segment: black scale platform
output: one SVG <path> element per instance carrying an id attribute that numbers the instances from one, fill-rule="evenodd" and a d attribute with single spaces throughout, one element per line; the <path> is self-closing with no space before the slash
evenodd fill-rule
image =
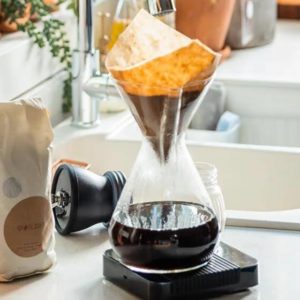
<path id="1" fill-rule="evenodd" d="M 158 300 L 183 299 L 187 300 L 194 299 L 202 299 L 214 295 L 233 293 L 245 290 L 258 284 L 258 265 L 257 260 L 224 243 L 221 243 L 217 253 L 212 258 L 208 264 L 204 267 L 194 271 L 184 273 L 172 274 L 146 274 L 135 272 L 122 265 L 115 256 L 112 250 L 107 250 L 103 256 L 104 266 L 104 277 L 108 280 L 125 290 L 145 300 Z"/>

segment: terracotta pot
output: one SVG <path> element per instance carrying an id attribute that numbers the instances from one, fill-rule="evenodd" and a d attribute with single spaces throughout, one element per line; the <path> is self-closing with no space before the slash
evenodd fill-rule
<path id="1" fill-rule="evenodd" d="M 278 6 L 278 16 L 279 18 L 288 19 L 300 19 L 300 0 L 277 0 Z"/>
<path id="2" fill-rule="evenodd" d="M 15 32 L 19 29 L 17 29 L 17 24 L 25 24 L 30 18 L 30 13 L 31 5 L 29 4 L 28 3 L 24 13 L 24 16 L 18 19 L 13 23 L 9 23 L 9 21 L 3 21 L 3 15 L 1 12 L 1 6 L 0 9 L 0 32 L 6 33 Z"/>
<path id="3" fill-rule="evenodd" d="M 50 7 L 50 12 L 54 12 L 59 10 L 59 5 L 57 4 L 58 0 L 43 0 L 43 1 L 46 5 Z M 32 16 L 31 14 L 31 18 L 30 16 L 31 21 L 35 22 L 39 20 L 39 16 L 37 14 L 33 14 Z"/>
<path id="4" fill-rule="evenodd" d="M 176 3 L 177 8 L 176 17 L 176 29 L 191 38 L 197 38 L 214 50 L 219 51 L 223 49 L 225 41 L 226 35 L 228 31 L 235 3 L 235 0 L 177 0 Z"/>
<path id="5" fill-rule="evenodd" d="M 278 4 L 287 5 L 300 5 L 300 0 L 277 0 Z"/>
<path id="6" fill-rule="evenodd" d="M 60 8 L 59 7 L 57 3 L 59 1 L 55 0 L 43 0 L 44 3 L 49 6 L 52 12 L 55 11 L 56 11 Z"/>

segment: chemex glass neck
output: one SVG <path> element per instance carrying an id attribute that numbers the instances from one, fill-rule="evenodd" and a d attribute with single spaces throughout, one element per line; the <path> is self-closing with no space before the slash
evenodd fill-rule
<path id="1" fill-rule="evenodd" d="M 194 113 L 197 109 L 206 93 L 210 79 L 198 80 L 181 88 L 168 88 L 144 85 L 121 81 L 116 81 L 116 84 L 122 96 L 128 104 L 133 115 L 143 134 L 151 144 L 153 149 L 159 158 L 161 162 L 166 162 L 169 158 L 172 146 L 178 142 L 179 138 L 186 130 L 192 118 Z"/>

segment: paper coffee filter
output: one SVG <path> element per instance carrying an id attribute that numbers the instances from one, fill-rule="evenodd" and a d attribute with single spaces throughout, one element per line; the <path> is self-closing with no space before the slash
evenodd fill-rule
<path id="1" fill-rule="evenodd" d="M 114 78 L 123 82 L 124 89 L 129 93 L 146 96 L 152 96 L 166 94 L 166 89 L 178 89 L 197 81 L 209 78 L 214 72 L 219 61 L 219 55 L 197 40 L 192 40 L 157 19 L 142 9 L 127 28 L 120 36 L 115 45 L 108 55 L 106 61 L 106 66 Z M 199 83 L 198 88 L 204 86 Z"/>
<path id="2" fill-rule="evenodd" d="M 139 12 L 130 24 L 120 36 L 112 49 L 108 55 L 106 60 L 106 64 L 109 68 L 113 68 L 115 70 L 122 70 L 122 71 L 136 67 L 140 64 L 168 54 L 181 48 L 189 45 L 191 41 L 189 38 L 173 29 L 149 14 L 144 10 L 140 10 Z"/>

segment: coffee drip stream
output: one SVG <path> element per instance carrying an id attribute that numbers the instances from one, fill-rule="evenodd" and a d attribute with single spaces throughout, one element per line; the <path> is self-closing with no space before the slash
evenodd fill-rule
<path id="1" fill-rule="evenodd" d="M 176 145 L 177 141 L 185 131 L 190 121 L 192 114 L 199 102 L 197 100 L 202 90 L 194 91 L 190 91 L 183 89 L 181 90 L 162 91 L 170 95 L 146 96 L 127 94 L 129 102 L 127 101 L 138 124 L 145 137 L 151 144 L 154 151 L 162 163 L 167 163 L 172 145 Z"/>
<path id="2" fill-rule="evenodd" d="M 205 265 L 213 254 L 219 235 L 219 221 L 207 192 L 189 154 L 185 144 L 184 135 L 193 115 L 206 93 L 211 79 L 206 80 L 198 80 L 187 86 L 179 89 L 160 89 L 160 93 L 156 95 L 148 95 L 149 87 L 133 85 L 127 82 L 115 81 L 121 94 L 126 101 L 145 138 L 130 176 L 125 186 L 112 218 L 109 231 L 110 241 L 115 252 L 123 263 L 133 270 L 146 273 L 168 273 L 188 271 Z"/>

